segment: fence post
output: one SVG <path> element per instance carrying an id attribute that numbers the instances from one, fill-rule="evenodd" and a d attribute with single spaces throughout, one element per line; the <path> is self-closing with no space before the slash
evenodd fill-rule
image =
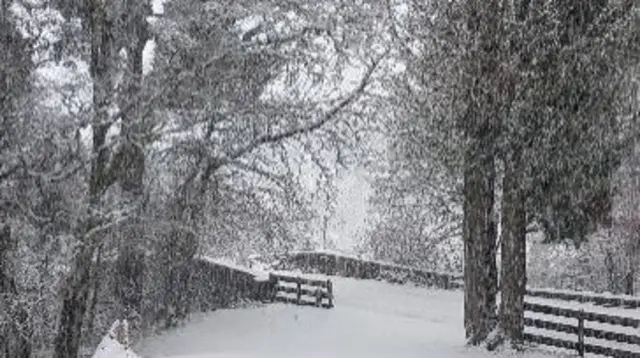
<path id="1" fill-rule="evenodd" d="M 582 308 L 579 312 L 578 321 L 578 354 L 580 357 L 584 357 L 584 311 Z"/>
<path id="2" fill-rule="evenodd" d="M 322 302 L 322 291 L 320 287 L 316 288 L 316 293 L 315 291 L 316 297 L 316 307 L 320 307 Z"/>
<path id="3" fill-rule="evenodd" d="M 275 302 L 277 294 L 278 290 L 277 291 L 278 278 L 274 275 L 271 273 L 269 273 L 269 285 L 270 291 L 271 289 L 270 296 L 271 302 Z"/>
<path id="4" fill-rule="evenodd" d="M 329 280 L 327 280 L 327 286 L 328 298 L 329 302 L 328 303 L 328 307 L 331 308 L 333 307 L 333 291 L 332 282 Z"/>
<path id="5" fill-rule="evenodd" d="M 297 279 L 297 305 L 300 305 L 301 301 L 301 279 L 299 276 Z"/>

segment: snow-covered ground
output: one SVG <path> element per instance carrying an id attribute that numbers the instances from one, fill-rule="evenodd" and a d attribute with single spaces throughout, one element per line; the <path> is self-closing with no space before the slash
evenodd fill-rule
<path id="1" fill-rule="evenodd" d="M 275 303 L 260 307 L 244 309 L 222 310 L 196 316 L 184 326 L 144 340 L 136 350 L 142 357 L 157 358 L 165 357 L 182 358 L 305 358 L 372 358 L 379 357 L 480 358 L 513 356 L 511 352 L 493 353 L 465 347 L 462 320 L 463 305 L 461 292 L 437 290 L 381 282 L 332 277 L 336 297 L 335 308 L 330 310 Z M 516 355 L 522 358 L 559 357 L 543 350 Z"/>
<path id="2" fill-rule="evenodd" d="M 95 353 L 91 358 L 138 358 L 140 357 L 129 348 L 125 346 L 115 338 L 118 336 L 117 331 L 121 327 L 126 333 L 128 330 L 128 325 L 126 321 L 125 322 L 115 321 L 109 331 L 104 337 L 96 349 Z M 127 340 L 128 338 L 121 337 Z"/>

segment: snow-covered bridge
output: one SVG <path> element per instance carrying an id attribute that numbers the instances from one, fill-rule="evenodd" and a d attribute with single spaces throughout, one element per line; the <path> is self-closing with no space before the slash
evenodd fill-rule
<path id="1" fill-rule="evenodd" d="M 200 262 L 208 264 L 206 274 L 193 284 L 197 286 L 210 281 L 226 284 L 235 294 L 255 300 L 273 299 L 272 294 L 292 294 L 298 297 L 281 297 L 285 302 L 301 304 L 301 292 L 310 307 L 276 303 L 252 306 L 248 308 L 220 310 L 196 315 L 183 326 L 143 340 L 135 349 L 144 357 L 201 357 L 390 357 L 499 357 L 510 356 L 509 352 L 493 353 L 465 347 L 462 321 L 463 303 L 462 292 L 425 287 L 417 275 L 409 275 L 420 287 L 411 282 L 400 285 L 377 280 L 301 273 L 299 269 L 289 268 L 297 271 L 274 271 L 272 266 L 259 266 L 251 269 L 208 258 Z M 636 318 L 637 310 L 595 305 L 601 298 L 585 301 L 585 296 L 574 293 L 559 300 L 555 297 L 562 293 L 548 290 L 528 290 L 535 293 L 525 299 L 528 303 L 552 308 L 580 310 L 622 317 Z M 527 333 L 572 342 L 576 342 L 575 332 L 555 331 L 553 327 L 567 327 L 575 322 L 568 318 L 533 310 L 524 312 L 529 321 L 552 326 L 527 327 Z M 588 328 L 607 331 L 609 336 L 585 338 L 584 342 L 606 348 L 638 352 L 637 346 L 619 343 L 621 335 L 635 335 L 636 328 L 614 326 L 590 322 Z M 532 350 L 530 346 L 527 352 L 518 356 L 522 358 L 572 356 L 572 351 L 553 352 L 547 348 Z M 275 280 L 275 289 L 255 290 L 256 285 L 247 285 L 245 281 L 270 284 Z M 323 299 L 329 299 L 325 306 L 333 310 L 322 310 L 314 306 L 324 306 Z M 98 357 L 121 358 L 105 350 L 105 355 Z M 378 277 L 397 281 L 387 274 Z M 237 287 L 228 284 L 237 281 L 243 284 Z M 305 271 L 312 270 L 316 267 L 306 267 Z M 358 270 L 344 270 L 343 274 Z"/>
<path id="2" fill-rule="evenodd" d="M 184 326 L 144 340 L 135 350 L 143 357 L 157 358 L 164 357 L 184 358 L 229 357 L 284 358 L 319 357 L 333 358 L 348 357 L 440 357 L 444 358 L 469 357 L 502 357 L 510 354 L 499 355 L 465 347 L 462 320 L 462 293 L 458 291 L 449 291 L 415 287 L 410 285 L 396 285 L 377 281 L 332 277 L 336 294 L 335 309 L 327 310 L 276 303 L 246 309 L 220 310 L 196 316 Z M 525 358 L 559 357 L 543 351 L 533 351 L 519 356 Z"/>

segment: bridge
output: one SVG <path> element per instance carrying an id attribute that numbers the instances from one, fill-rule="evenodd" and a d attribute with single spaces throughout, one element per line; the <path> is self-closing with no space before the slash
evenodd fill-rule
<path id="1" fill-rule="evenodd" d="M 279 303 L 233 310 L 220 310 L 198 315 L 185 325 L 144 340 L 136 350 L 142 357 L 205 358 L 211 357 L 226 358 L 238 357 L 249 358 L 296 358 L 389 357 L 496 358 L 496 354 L 464 347 L 464 334 L 462 322 L 462 295 L 460 291 L 441 290 L 369 280 L 311 275 L 313 279 L 332 279 L 336 296 L 333 310 Z M 558 357 L 543 351 L 533 351 L 521 357 L 528 358 Z"/>
<path id="2" fill-rule="evenodd" d="M 126 334 L 115 326 L 101 345 L 103 354 L 94 358 L 166 357 L 183 358 L 230 357 L 425 357 L 508 357 L 510 353 L 489 353 L 484 350 L 465 347 L 462 319 L 463 309 L 463 296 L 458 283 L 459 276 L 429 272 L 401 266 L 339 257 L 328 259 L 326 253 L 293 253 L 273 267 L 248 268 L 206 258 L 198 258 L 196 264 L 202 273 L 196 287 L 210 281 L 225 286 L 232 296 L 249 298 L 252 303 L 241 308 L 208 310 L 206 305 L 198 304 L 201 313 L 193 314 L 188 322 L 180 326 L 146 338 L 132 347 L 126 342 L 119 356 L 116 341 L 127 342 Z M 528 289 L 525 319 L 527 340 L 540 344 L 538 348 L 531 346 L 519 357 L 532 358 L 575 356 L 575 352 L 617 357 L 640 357 L 640 339 L 634 332 L 640 325 L 640 315 L 635 311 L 640 302 L 637 298 L 560 291 Z"/>

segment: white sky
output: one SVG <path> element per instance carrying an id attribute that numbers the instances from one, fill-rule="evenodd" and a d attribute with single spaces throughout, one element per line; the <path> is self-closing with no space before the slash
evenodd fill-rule
<path id="1" fill-rule="evenodd" d="M 333 224 L 329 232 L 329 236 L 340 250 L 351 252 L 354 245 L 358 243 L 361 236 L 366 228 L 367 211 L 369 207 L 368 202 L 369 195 L 371 194 L 371 187 L 366 177 L 366 171 L 361 168 L 355 168 L 345 173 L 343 177 L 339 178 L 338 184 L 339 192 L 337 200 L 337 208 Z"/>

